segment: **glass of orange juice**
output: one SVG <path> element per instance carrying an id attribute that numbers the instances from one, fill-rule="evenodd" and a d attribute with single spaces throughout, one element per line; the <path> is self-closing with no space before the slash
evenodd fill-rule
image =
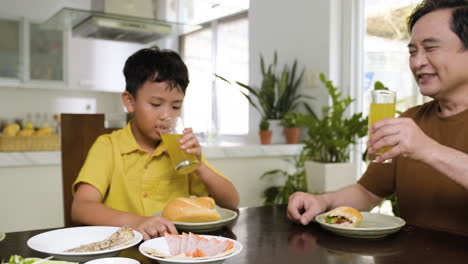
<path id="1" fill-rule="evenodd" d="M 188 153 L 182 148 L 179 142 L 183 135 L 183 131 L 184 127 L 182 121 L 180 117 L 174 118 L 169 118 L 166 123 L 168 127 L 161 134 L 162 140 L 165 147 L 168 153 L 172 164 L 175 170 L 179 174 L 187 174 L 197 169 L 200 164 L 198 159 L 195 154 Z"/>
<path id="2" fill-rule="evenodd" d="M 383 119 L 388 118 L 392 118 L 395 116 L 396 94 L 394 91 L 386 90 L 371 90 L 371 99 L 369 117 L 369 127 L 375 123 Z M 379 155 L 389 150 L 392 146 L 388 146 L 382 148 L 378 150 L 376 154 L 369 154 L 369 160 L 375 163 L 375 158 Z M 393 160 L 389 159 L 384 161 L 384 163 L 388 163 Z"/>

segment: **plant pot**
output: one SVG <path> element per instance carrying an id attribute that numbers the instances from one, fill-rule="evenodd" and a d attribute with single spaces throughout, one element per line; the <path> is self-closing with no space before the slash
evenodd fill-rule
<path id="1" fill-rule="evenodd" d="M 286 139 L 286 143 L 289 144 L 298 144 L 301 133 L 301 128 L 297 127 L 292 127 L 294 128 L 284 128 L 284 134 Z"/>
<path id="2" fill-rule="evenodd" d="M 283 128 L 281 125 L 281 120 L 277 119 L 269 119 L 268 121 L 270 125 L 270 129 L 272 132 L 272 136 L 271 143 L 274 144 L 285 144 L 285 138 L 283 135 Z"/>
<path id="3" fill-rule="evenodd" d="M 261 130 L 259 131 L 260 141 L 262 145 L 266 145 L 271 144 L 272 132 L 271 130 Z"/>
<path id="4" fill-rule="evenodd" d="M 356 183 L 357 177 L 356 163 L 321 163 L 313 161 L 306 161 L 305 166 L 306 176 L 307 180 L 308 192 L 315 193 L 322 193 L 334 191 L 351 184 Z"/>

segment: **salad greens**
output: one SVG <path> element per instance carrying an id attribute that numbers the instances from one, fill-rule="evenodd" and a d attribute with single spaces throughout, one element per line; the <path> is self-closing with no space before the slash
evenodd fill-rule
<path id="1" fill-rule="evenodd" d="M 12 255 L 7 263 L 2 260 L 2 264 L 32 264 L 37 261 L 42 259 L 40 258 L 24 258 L 18 255 Z M 41 263 L 42 264 L 79 264 L 76 262 L 72 262 L 56 260 L 47 260 Z"/>
<path id="2" fill-rule="evenodd" d="M 325 222 L 328 223 L 334 223 L 335 221 L 334 222 L 335 216 L 326 216 L 325 218 Z"/>

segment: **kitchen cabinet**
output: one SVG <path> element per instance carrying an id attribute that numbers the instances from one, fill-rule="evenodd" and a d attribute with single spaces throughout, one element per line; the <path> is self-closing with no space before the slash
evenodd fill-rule
<path id="1" fill-rule="evenodd" d="M 44 30 L 40 28 L 39 24 L 30 23 L 29 26 L 29 76 L 30 80 L 55 81 L 64 81 L 64 36 L 63 32 L 54 30 Z"/>
<path id="2" fill-rule="evenodd" d="M 0 20 L 0 32 L 2 33 L 2 37 L 0 39 L 0 79 L 20 79 L 20 56 L 21 58 L 20 49 L 20 21 L 6 20 L 2 19 L 4 20 Z"/>
<path id="3" fill-rule="evenodd" d="M 72 89 L 112 92 L 122 93 L 125 89 L 125 79 L 123 73 L 124 64 L 128 57 L 138 50 L 145 46 L 139 44 L 82 38 L 72 38 L 70 35 L 68 49 L 68 87 Z"/>
<path id="4" fill-rule="evenodd" d="M 50 88 L 86 91 L 124 92 L 125 88 L 125 80 L 123 74 L 124 63 L 129 56 L 145 46 L 140 44 L 72 37 L 70 30 L 61 31 L 57 30 L 43 29 L 39 24 L 33 23 L 25 19 L 21 20 L 14 20 L 0 19 L 0 31 L 2 35 L 0 43 L 0 86 L 13 87 L 40 88 Z"/>
<path id="5" fill-rule="evenodd" d="M 42 29 L 39 24 L 33 23 L 25 19 L 21 20 L 14 20 L 0 19 L 0 32 L 2 32 L 2 37 L 0 40 L 0 61 L 2 62 L 0 66 L 0 85 L 7 86 L 14 84 L 18 86 L 33 87 L 38 87 L 64 86 L 65 81 L 64 52 L 65 48 L 64 33 L 61 31 Z"/>

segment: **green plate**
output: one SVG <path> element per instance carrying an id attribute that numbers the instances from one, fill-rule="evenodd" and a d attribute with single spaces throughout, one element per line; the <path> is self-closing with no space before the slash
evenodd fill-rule
<path id="1" fill-rule="evenodd" d="M 376 238 L 381 238 L 391 234 L 399 231 L 406 223 L 403 219 L 393 216 L 375 213 L 361 212 L 363 218 L 360 227 L 347 227 L 334 224 L 329 224 L 325 222 L 325 213 L 316 216 L 316 220 L 323 228 L 336 234 L 342 236 L 356 238 L 367 238 L 371 239 Z"/>

